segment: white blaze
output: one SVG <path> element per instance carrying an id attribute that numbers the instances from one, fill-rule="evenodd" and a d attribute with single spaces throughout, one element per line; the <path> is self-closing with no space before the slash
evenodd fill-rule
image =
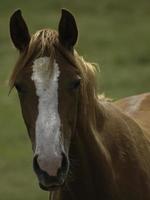
<path id="1" fill-rule="evenodd" d="M 57 170 L 61 165 L 61 161 L 60 138 L 60 119 L 58 111 L 58 79 L 60 75 L 59 67 L 57 63 L 54 61 L 52 70 L 50 70 L 50 58 L 48 57 L 42 57 L 35 60 L 33 66 L 33 71 L 31 79 L 33 80 L 35 85 L 36 91 L 36 93 L 39 99 L 38 106 L 38 115 L 37 117 L 35 130 L 36 144 L 35 154 L 39 155 L 38 156 L 38 162 L 40 166 L 40 168 L 47 172 L 49 175 L 53 175 L 57 174 Z"/>

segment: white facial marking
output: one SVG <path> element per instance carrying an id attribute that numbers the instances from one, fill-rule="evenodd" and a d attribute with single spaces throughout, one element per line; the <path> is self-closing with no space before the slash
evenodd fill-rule
<path id="1" fill-rule="evenodd" d="M 60 119 L 58 111 L 58 79 L 60 75 L 59 67 L 57 63 L 54 61 L 52 70 L 50 70 L 50 58 L 48 57 L 42 57 L 35 60 L 33 66 L 33 71 L 31 79 L 33 80 L 36 88 L 36 93 L 39 99 L 38 108 L 38 115 L 37 117 L 35 130 L 36 144 L 35 154 L 38 154 L 38 161 L 41 169 L 45 170 L 50 175 L 58 174 L 57 173 L 58 167 L 62 166 L 61 165 L 60 134 Z"/>

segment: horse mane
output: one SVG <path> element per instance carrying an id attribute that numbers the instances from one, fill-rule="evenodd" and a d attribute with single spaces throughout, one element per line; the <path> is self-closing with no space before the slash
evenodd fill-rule
<path id="1" fill-rule="evenodd" d="M 33 60 L 39 57 L 43 56 L 47 56 L 51 58 L 51 61 L 50 65 L 51 67 L 55 57 L 57 49 L 61 55 L 65 57 L 66 61 L 67 61 L 78 70 L 82 81 L 80 95 L 80 107 L 79 109 L 82 120 L 85 119 L 85 124 L 88 124 L 88 129 L 90 128 L 91 131 L 96 129 L 96 113 L 97 107 L 99 103 L 98 102 L 102 99 L 106 99 L 98 95 L 96 81 L 97 65 L 92 63 L 88 62 L 75 51 L 75 49 L 73 53 L 64 48 L 58 41 L 58 34 L 56 31 L 49 29 L 44 29 L 37 31 L 31 38 L 30 43 L 23 53 L 21 53 L 19 58 L 16 64 L 10 79 L 10 88 L 12 89 L 14 86 L 17 76 L 24 67 L 27 72 L 30 68 L 25 66 L 33 65 L 32 64 Z"/>

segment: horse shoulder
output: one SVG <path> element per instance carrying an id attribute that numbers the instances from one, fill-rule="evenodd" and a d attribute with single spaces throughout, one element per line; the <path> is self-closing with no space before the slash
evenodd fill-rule
<path id="1" fill-rule="evenodd" d="M 102 136 L 103 142 L 105 147 L 108 151 L 110 155 L 113 169 L 116 176 L 116 181 L 118 186 L 118 190 L 121 196 L 123 193 L 126 199 L 150 199 L 150 193 L 148 192 L 150 189 L 150 170 L 149 172 L 150 166 L 150 138 L 146 136 L 147 132 L 143 128 L 142 126 L 138 124 L 136 120 L 128 113 L 139 111 L 140 113 L 140 104 L 144 108 L 146 113 L 146 108 L 144 104 L 144 100 L 147 102 L 148 95 L 143 95 L 140 100 L 142 101 L 138 104 L 136 109 L 131 109 L 128 105 L 129 103 L 127 99 L 123 101 L 112 103 L 103 103 L 105 110 L 105 121 L 103 129 Z"/>

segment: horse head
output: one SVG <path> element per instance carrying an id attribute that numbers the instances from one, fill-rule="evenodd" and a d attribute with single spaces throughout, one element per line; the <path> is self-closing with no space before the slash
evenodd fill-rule
<path id="1" fill-rule="evenodd" d="M 34 170 L 39 180 L 40 187 L 45 190 L 53 190 L 63 185 L 67 177 L 69 169 L 69 151 L 71 140 L 75 131 L 78 110 L 80 89 L 81 89 L 81 80 L 80 72 L 76 65 L 74 45 L 76 44 L 78 33 L 77 27 L 74 16 L 68 11 L 62 8 L 62 15 L 58 27 L 58 31 L 47 29 L 39 30 L 31 37 L 26 23 L 22 16 L 21 11 L 17 10 L 11 17 L 10 22 L 10 33 L 13 44 L 19 51 L 19 58 L 12 75 L 11 80 L 11 86 L 16 88 L 19 96 L 22 113 L 32 145 L 34 154 L 33 163 Z"/>

